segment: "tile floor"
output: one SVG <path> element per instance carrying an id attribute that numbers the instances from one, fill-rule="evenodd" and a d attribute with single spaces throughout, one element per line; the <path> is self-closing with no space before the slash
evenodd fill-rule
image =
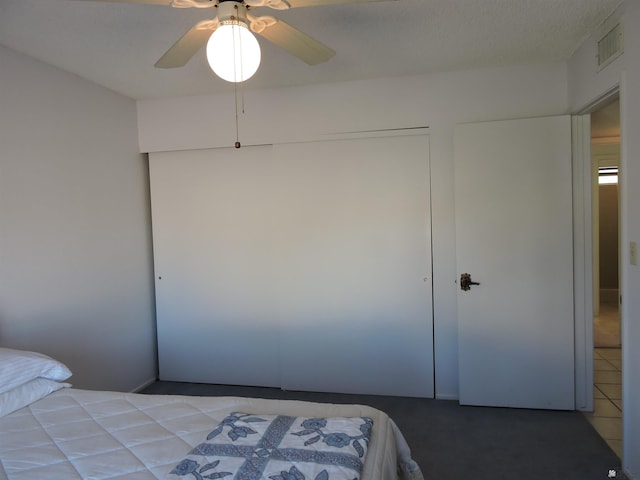
<path id="1" fill-rule="evenodd" d="M 621 348 L 594 348 L 594 411 L 584 414 L 596 430 L 618 456 L 622 457 L 622 381 L 621 377 L 622 369 Z"/>

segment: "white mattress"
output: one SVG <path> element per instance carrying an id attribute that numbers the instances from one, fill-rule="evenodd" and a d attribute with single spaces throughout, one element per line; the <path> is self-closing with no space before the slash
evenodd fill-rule
<path id="1" fill-rule="evenodd" d="M 90 391 L 69 388 L 57 391 L 30 405 L 0 419 L 0 480 L 35 479 L 59 480 L 92 479 L 120 479 L 139 480 L 162 479 L 221 421 L 232 411 L 308 417 L 364 416 L 373 418 L 374 427 L 361 478 L 365 480 L 390 480 L 398 477 L 398 467 L 417 478 L 421 476 L 399 431 L 385 413 L 367 406 L 322 404 L 305 402 L 232 397 L 201 397 L 133 394 Z"/>

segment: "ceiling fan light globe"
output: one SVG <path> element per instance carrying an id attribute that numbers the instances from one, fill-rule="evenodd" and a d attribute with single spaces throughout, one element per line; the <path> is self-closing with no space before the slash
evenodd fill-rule
<path id="1" fill-rule="evenodd" d="M 216 75 L 229 82 L 236 83 L 246 81 L 254 75 L 260 65 L 261 57 L 260 47 L 256 38 L 243 23 L 226 23 L 218 27 L 208 40 L 206 54 L 209 65 Z"/>

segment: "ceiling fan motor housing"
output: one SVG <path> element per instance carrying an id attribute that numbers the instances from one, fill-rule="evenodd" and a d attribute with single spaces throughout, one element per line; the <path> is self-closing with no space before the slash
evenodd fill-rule
<path id="1" fill-rule="evenodd" d="M 247 11 L 247 7 L 243 3 L 230 0 L 222 1 L 218 4 L 218 18 L 221 24 L 225 22 L 241 22 L 248 26 Z"/>

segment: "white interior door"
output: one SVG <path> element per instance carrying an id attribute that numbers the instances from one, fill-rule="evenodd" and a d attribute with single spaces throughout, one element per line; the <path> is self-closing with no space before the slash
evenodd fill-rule
<path id="1" fill-rule="evenodd" d="M 428 138 L 422 135 L 341 140 L 249 148 L 153 153 L 150 158 L 160 379 L 209 383 L 275 386 L 289 389 L 433 397 L 429 175 Z"/>
<path id="2" fill-rule="evenodd" d="M 458 125 L 455 132 L 456 249 L 458 274 L 469 273 L 478 284 L 463 292 L 458 278 L 460 404 L 530 408 L 574 409 L 574 349 L 571 149 L 571 125 L 569 116 L 562 116 Z"/>

